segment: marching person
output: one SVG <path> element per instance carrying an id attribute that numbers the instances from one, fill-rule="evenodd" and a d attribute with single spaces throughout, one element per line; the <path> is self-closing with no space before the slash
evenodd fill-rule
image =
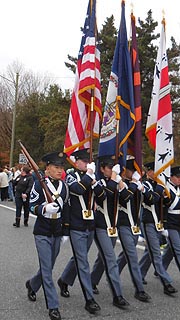
<path id="1" fill-rule="evenodd" d="M 171 285 L 172 279 L 163 266 L 162 257 L 160 249 L 160 241 L 163 228 L 162 227 L 162 223 L 161 210 L 163 210 L 161 199 L 163 196 L 164 187 L 156 182 L 154 179 L 154 162 L 151 162 L 144 165 L 147 169 L 147 180 L 143 181 L 144 191 L 143 190 L 144 198 L 142 205 L 143 206 L 142 221 L 142 227 L 144 236 L 146 241 L 148 252 L 146 250 L 139 263 L 141 269 L 142 277 L 144 278 L 147 271 L 147 259 L 149 262 L 149 257 L 150 257 L 152 263 L 157 274 L 163 285 L 165 294 L 172 295 L 178 291 Z"/>
<path id="2" fill-rule="evenodd" d="M 15 194 L 16 214 L 16 220 L 13 224 L 14 227 L 20 227 L 21 213 L 23 207 L 24 213 L 24 226 L 28 227 L 29 213 L 29 204 L 30 194 L 34 181 L 32 176 L 30 172 L 31 168 L 27 165 L 25 165 L 21 168 L 21 172 L 19 176 L 18 175 L 14 181 L 13 179 L 13 183 L 15 190 Z"/>
<path id="3" fill-rule="evenodd" d="M 170 246 L 165 253 L 163 257 L 163 262 L 166 268 L 167 268 L 174 255 L 174 257 L 178 268 L 180 271 L 180 166 L 176 166 L 176 167 L 171 168 L 171 172 L 170 183 L 168 184 L 170 191 L 170 200 L 167 196 L 164 201 L 167 207 L 168 207 L 167 222 L 168 238 L 168 242 Z"/>
<path id="4" fill-rule="evenodd" d="M 126 160 L 126 168 L 124 176 L 124 184 L 120 187 L 119 200 L 120 206 L 117 225 L 119 238 L 121 242 L 123 250 L 118 256 L 117 261 L 119 269 L 120 274 L 127 261 L 130 273 L 133 283 L 135 287 L 135 293 L 134 297 L 140 301 L 144 302 L 148 302 L 151 298 L 144 290 L 142 278 L 140 268 L 138 262 L 138 256 L 136 247 L 138 239 L 140 232 L 139 228 L 138 223 L 140 208 L 140 191 L 142 187 L 140 181 L 139 182 L 140 177 L 139 173 L 135 170 L 134 163 L 134 159 L 131 158 Z"/>
<path id="5" fill-rule="evenodd" d="M 115 193 L 118 192 L 117 188 L 121 178 L 119 175 L 120 173 L 120 165 L 118 164 L 114 165 L 113 156 L 103 156 L 98 158 L 100 168 L 101 180 L 97 182 L 102 185 L 106 195 L 105 199 L 95 197 L 96 202 L 97 206 L 95 213 L 95 221 L 96 225 L 95 234 L 95 242 L 98 248 L 99 252 L 92 271 L 91 275 L 91 279 L 94 293 L 98 293 L 97 286 L 99 282 L 105 268 L 107 279 L 109 283 L 113 296 L 113 305 L 119 308 L 123 308 L 130 304 L 123 298 L 118 269 L 114 248 L 117 238 L 116 217 L 118 213 L 118 200 L 115 205 Z M 116 210 L 113 209 L 116 205 Z"/>
<path id="6" fill-rule="evenodd" d="M 45 182 L 49 191 L 52 196 L 53 202 L 49 203 L 47 201 L 45 193 L 41 186 L 40 181 L 36 178 L 31 192 L 30 203 L 30 211 L 37 216 L 33 232 L 39 260 L 39 269 L 36 275 L 26 282 L 26 286 L 29 300 L 35 303 L 36 299 L 36 294 L 42 285 L 43 287 L 47 309 L 49 309 L 49 316 L 51 320 L 60 320 L 61 316 L 59 310 L 59 298 L 53 282 L 52 272 L 55 262 L 60 250 L 60 244 L 63 233 L 64 222 L 67 218 L 69 213 L 69 202 L 68 204 L 69 193 L 67 185 L 61 179 L 65 158 L 65 154 L 54 152 L 43 156 L 42 160 L 46 165 L 46 173 Z"/>
<path id="7" fill-rule="evenodd" d="M 72 286 L 78 273 L 80 283 L 85 299 L 85 309 L 90 313 L 94 314 L 100 311 L 100 307 L 94 299 L 93 291 L 91 281 L 90 268 L 88 260 L 88 252 L 91 246 L 94 236 L 94 232 L 95 226 L 93 206 L 94 205 L 92 187 L 95 182 L 95 163 L 93 162 L 89 163 L 90 157 L 89 149 L 81 149 L 72 153 L 75 159 L 76 170 L 72 169 L 66 176 L 66 181 L 69 187 L 70 193 L 70 239 L 73 252 L 73 256 L 68 263 L 58 281 L 62 296 L 67 298 L 70 296 L 68 288 L 68 285 Z M 94 191 L 100 188 L 99 197 L 104 197 L 103 189 L 95 185 Z"/>

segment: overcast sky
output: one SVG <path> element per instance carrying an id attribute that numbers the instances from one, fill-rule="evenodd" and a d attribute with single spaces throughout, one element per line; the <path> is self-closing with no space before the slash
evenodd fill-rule
<path id="1" fill-rule="evenodd" d="M 69 88 L 73 88 L 74 82 L 73 74 L 64 66 L 64 61 L 67 61 L 67 55 L 77 56 L 81 39 L 80 27 L 83 26 L 87 9 L 88 0 L 0 0 L 0 74 L 5 73 L 8 65 L 11 65 L 14 61 L 18 61 L 23 64 L 26 70 L 30 70 L 43 75 L 47 73 L 64 89 Z M 157 32 L 161 31 L 162 10 L 165 10 L 167 44 L 168 46 L 170 37 L 173 36 L 178 44 L 180 41 L 180 17 L 178 7 L 178 0 L 168 1 L 170 0 L 153 0 L 149 1 L 143 0 L 137 0 L 133 1 L 126 0 L 126 15 L 127 29 L 130 24 L 131 3 L 133 3 L 133 10 L 136 18 L 140 17 L 143 21 L 147 16 L 147 12 L 152 8 L 152 16 L 154 20 L 158 22 Z M 100 30 L 105 20 L 113 14 L 115 18 L 115 26 L 119 28 L 121 9 L 121 0 L 97 0 L 97 19 L 98 29 Z"/>

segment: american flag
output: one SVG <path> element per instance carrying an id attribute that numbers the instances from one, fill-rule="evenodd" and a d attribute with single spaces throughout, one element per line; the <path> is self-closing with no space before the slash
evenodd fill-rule
<path id="1" fill-rule="evenodd" d="M 117 145 L 118 147 L 118 156 L 121 156 L 120 161 L 121 165 L 126 166 L 127 145 L 127 141 L 130 135 L 134 129 L 135 124 L 134 103 L 132 73 L 130 54 L 128 47 L 127 33 L 125 15 L 125 1 L 122 0 L 121 5 L 121 18 L 117 41 L 116 40 L 116 44 L 110 77 L 107 94 L 106 102 L 104 111 L 102 124 L 100 137 L 99 150 L 99 156 L 108 155 L 117 155 Z M 118 121 L 119 121 L 119 133 L 117 134 Z M 120 115 L 120 120 L 118 120 L 118 111 Z"/>
<path id="2" fill-rule="evenodd" d="M 165 19 L 163 19 L 162 24 L 162 28 L 160 36 L 160 44 L 158 50 L 156 62 L 154 72 L 154 80 L 151 101 L 149 112 L 147 119 L 146 130 L 146 135 L 149 141 L 150 145 L 155 152 L 155 177 L 158 182 L 166 186 L 167 181 L 169 180 L 170 174 L 170 166 L 174 161 L 173 135 L 172 130 L 172 109 L 170 95 L 170 87 L 168 71 L 168 60 L 166 51 L 165 30 Z"/>
<path id="3" fill-rule="evenodd" d="M 102 109 L 101 104 L 101 95 L 100 72 L 100 52 L 97 46 L 96 10 L 96 0 L 90 0 L 88 6 L 87 13 L 84 25 L 82 38 L 78 58 L 77 64 L 75 84 L 72 96 L 68 125 L 65 140 L 64 151 L 69 157 L 74 150 L 76 150 L 90 147 L 91 132 L 89 128 L 92 128 L 92 133 L 94 137 L 99 137 L 99 127 Z M 93 100 L 93 111 L 92 109 L 92 98 Z M 90 116 L 92 111 L 93 113 L 93 117 Z"/>

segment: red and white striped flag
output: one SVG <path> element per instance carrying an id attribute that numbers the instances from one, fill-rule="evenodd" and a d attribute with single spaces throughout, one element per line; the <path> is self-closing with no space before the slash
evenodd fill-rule
<path id="1" fill-rule="evenodd" d="M 92 133 L 94 137 L 99 137 L 99 130 L 100 120 L 102 116 L 101 97 L 100 70 L 100 53 L 96 45 L 97 41 L 96 36 L 96 0 L 89 0 L 87 12 L 83 32 L 77 64 L 75 84 L 73 92 L 68 123 L 65 140 L 64 151 L 69 157 L 72 152 L 76 150 L 90 147 L 90 127 L 92 124 L 93 131 Z M 91 107 L 92 91 L 94 96 L 93 111 L 93 118 L 90 117 Z"/>
<path id="2" fill-rule="evenodd" d="M 170 88 L 168 70 L 168 62 L 166 50 L 165 31 L 165 19 L 163 19 L 162 24 L 162 28 L 160 37 L 160 41 L 154 73 L 154 79 L 152 95 L 146 127 L 146 135 L 149 141 L 150 145 L 155 152 L 155 177 L 158 182 L 165 185 L 169 179 L 170 175 L 170 167 L 174 160 L 173 134 L 172 131 L 172 111 L 170 95 Z"/>

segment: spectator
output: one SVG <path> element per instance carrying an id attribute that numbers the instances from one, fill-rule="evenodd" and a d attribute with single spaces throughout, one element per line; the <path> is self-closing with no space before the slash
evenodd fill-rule
<path id="1" fill-rule="evenodd" d="M 24 165 L 21 170 L 21 174 L 14 180 L 15 192 L 16 213 L 16 220 L 14 224 L 13 222 L 13 226 L 18 227 L 20 227 L 20 223 L 22 207 L 24 208 L 24 226 L 28 227 L 29 211 L 29 197 L 34 181 L 33 177 L 30 173 L 31 168 L 29 166 L 25 165 Z"/>
<path id="2" fill-rule="evenodd" d="M 0 187 L 1 201 L 7 201 L 8 199 L 8 177 L 6 173 L 3 169 L 4 168 L 0 168 Z"/>

